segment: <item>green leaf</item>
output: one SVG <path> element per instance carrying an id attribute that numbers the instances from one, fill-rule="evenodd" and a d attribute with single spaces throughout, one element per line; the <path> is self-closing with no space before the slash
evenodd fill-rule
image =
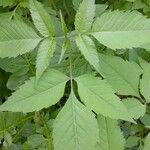
<path id="1" fill-rule="evenodd" d="M 29 0 L 19 0 L 19 5 L 20 7 L 29 8 Z"/>
<path id="2" fill-rule="evenodd" d="M 142 103 L 138 102 L 140 101 L 134 98 L 126 98 L 128 99 L 123 99 L 123 102 L 126 107 L 127 108 L 129 112 L 135 120 L 136 119 L 137 119 L 143 116 L 144 116 L 144 115 L 146 111 L 146 105 L 140 104 Z"/>
<path id="3" fill-rule="evenodd" d="M 76 43 L 79 49 L 84 56 L 87 61 L 96 69 L 96 71 L 100 73 L 100 67 L 98 54 L 94 43 L 90 37 L 86 36 L 77 36 L 76 39 Z"/>
<path id="4" fill-rule="evenodd" d="M 55 31 L 54 26 L 52 22 L 52 20 L 50 16 L 46 11 L 42 5 L 41 3 L 36 0 L 30 0 L 30 10 L 31 14 L 34 24 L 41 34 L 46 37 L 50 36 L 54 36 L 55 35 Z"/>
<path id="5" fill-rule="evenodd" d="M 99 42 L 108 47 L 112 49 L 123 49 L 136 47 L 140 47 L 144 48 L 144 45 L 150 43 L 149 38 L 150 40 L 150 19 L 146 19 L 146 17 L 141 14 L 137 12 L 128 12 L 120 11 L 116 10 L 118 11 L 109 11 L 103 14 L 98 18 L 96 20 L 94 23 L 91 35 L 93 35 Z"/>
<path id="6" fill-rule="evenodd" d="M 68 79 L 68 77 L 61 73 L 55 70 L 48 70 L 48 71 L 44 73 L 42 77 L 39 81 L 37 86 L 35 88 L 35 77 L 32 78 L 23 85 L 19 87 L 21 88 L 18 90 L 10 97 L 8 99 L 5 103 L 0 106 L 0 111 L 7 111 L 18 112 L 22 112 L 26 113 L 27 112 L 38 111 L 42 109 L 42 108 L 46 108 L 55 104 L 59 101 L 62 96 L 63 96 L 64 92 L 65 85 Z"/>
<path id="7" fill-rule="evenodd" d="M 95 0 L 83 0 L 81 4 L 80 5 L 79 10 L 77 12 L 75 19 L 75 29 L 79 32 L 85 32 L 89 31 L 93 22 L 93 19 L 95 15 Z"/>
<path id="8" fill-rule="evenodd" d="M 143 150 L 149 150 L 150 148 L 150 134 L 148 134 L 145 140 Z"/>
<path id="9" fill-rule="evenodd" d="M 88 107 L 94 111 L 98 114 L 100 113 L 106 117 L 109 117 L 115 119 L 121 119 L 129 121 L 133 121 L 131 118 L 131 117 L 126 108 L 117 96 L 114 94 L 115 92 L 106 82 L 105 80 L 101 80 L 100 78 L 91 76 L 92 75 L 84 75 L 74 79 L 76 80 L 78 85 L 78 89 L 79 95 L 81 99 L 85 104 Z"/>
<path id="10" fill-rule="evenodd" d="M 12 6 L 16 4 L 16 1 L 12 0 L 0 0 L 0 6 L 7 7 L 8 6 Z"/>
<path id="11" fill-rule="evenodd" d="M 40 134 L 33 134 L 27 138 L 28 144 L 34 149 L 39 148 L 41 145 L 41 147 L 46 145 L 46 140 L 44 136 Z"/>
<path id="12" fill-rule="evenodd" d="M 58 62 L 59 64 L 62 60 L 68 47 L 68 41 L 69 40 L 65 39 L 62 46 L 61 53 L 59 60 L 59 62 Z"/>
<path id="13" fill-rule="evenodd" d="M 108 5 L 104 4 L 97 4 L 96 6 L 95 17 L 99 17 L 99 16 L 103 14 L 101 13 L 105 13 L 103 12 L 107 9 Z"/>
<path id="14" fill-rule="evenodd" d="M 125 141 L 123 137 L 123 133 L 121 131 L 119 126 L 118 125 L 117 121 L 109 118 L 106 118 L 100 115 L 98 115 L 98 119 L 97 117 L 99 128 L 99 132 L 100 140 L 97 146 L 98 146 L 98 149 L 96 150 L 124 150 L 124 145 Z"/>
<path id="15" fill-rule="evenodd" d="M 65 22 L 61 11 L 60 12 L 60 16 L 62 29 L 64 34 L 67 36 L 68 31 L 67 26 Z"/>
<path id="16" fill-rule="evenodd" d="M 126 143 L 125 147 L 130 148 L 137 146 L 140 139 L 139 137 L 135 136 L 129 136 L 127 140 L 126 139 Z"/>
<path id="17" fill-rule="evenodd" d="M 123 95 L 130 95 L 139 96 L 138 88 L 140 75 L 142 74 L 142 70 L 141 69 L 136 63 L 132 62 L 125 61 L 119 57 L 111 56 L 107 55 L 109 56 L 103 55 L 101 53 L 100 58 L 100 62 L 101 70 L 102 74 L 109 84 L 116 90 L 118 94 Z"/>
<path id="18" fill-rule="evenodd" d="M 23 69 L 26 70 L 28 70 L 28 65 L 27 65 L 25 60 L 20 56 L 19 57 L 13 58 L 4 58 L 2 59 L 1 57 L 0 62 L 0 68 L 1 68 L 7 72 L 14 73 L 19 71 Z"/>
<path id="19" fill-rule="evenodd" d="M 11 75 L 8 80 L 7 83 L 7 88 L 11 90 L 17 90 L 23 83 L 24 85 L 25 79 L 26 81 L 29 77 L 25 74 L 29 71 L 24 69 L 23 70 L 19 70 L 21 71 L 21 75 L 20 72 L 19 73 L 17 72 Z"/>
<path id="20" fill-rule="evenodd" d="M 73 5 L 75 10 L 77 10 L 79 8 L 80 4 L 83 0 L 72 0 Z"/>
<path id="21" fill-rule="evenodd" d="M 49 65 L 51 59 L 53 55 L 56 45 L 56 40 L 54 39 L 44 39 L 46 40 L 42 41 L 41 45 L 39 47 L 37 56 L 36 65 L 36 80 L 37 80 L 41 77 L 43 73 L 47 68 Z"/>
<path id="22" fill-rule="evenodd" d="M 21 123 L 20 121 L 26 120 L 22 113 L 18 113 L 6 112 L 0 112 L 0 123 L 1 121 L 0 126 L 0 136 L 3 135 L 4 132 L 10 131 L 11 128 L 13 128 L 17 127 L 18 123 L 22 124 Z"/>
<path id="23" fill-rule="evenodd" d="M 74 94 L 74 92 L 72 91 L 69 98 L 64 107 L 60 112 L 57 117 L 54 124 L 53 134 L 54 142 L 54 149 L 57 150 L 94 150 L 94 148 L 96 144 L 99 139 L 98 134 L 98 129 L 97 122 L 95 118 L 94 114 L 87 109 L 84 105 L 79 102 Z"/>
<path id="24" fill-rule="evenodd" d="M 147 62 L 142 59 L 140 59 L 140 64 L 143 70 L 143 75 L 141 80 L 140 81 L 140 89 L 141 93 L 145 98 L 147 103 L 150 103 L 150 63 Z"/>
<path id="25" fill-rule="evenodd" d="M 141 118 L 140 117 L 140 121 L 145 125 L 143 126 L 150 128 L 150 114 L 146 114 Z"/>
<path id="26" fill-rule="evenodd" d="M 14 20 L 10 21 L 6 21 L 0 22 L 0 56 L 1 58 L 8 57 L 15 57 L 19 55 L 23 54 L 29 51 L 34 49 L 40 41 L 41 39 L 35 32 L 32 28 L 27 25 L 22 21 L 17 20 Z"/>

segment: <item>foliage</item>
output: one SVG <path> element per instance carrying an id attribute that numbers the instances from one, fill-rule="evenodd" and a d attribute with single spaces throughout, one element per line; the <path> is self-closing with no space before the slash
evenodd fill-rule
<path id="1" fill-rule="evenodd" d="M 150 104 L 150 36 L 150 0 L 103 0 L 101 1 L 95 0 L 0 0 L 0 149 L 5 150 L 63 150 L 150 150 Z"/>

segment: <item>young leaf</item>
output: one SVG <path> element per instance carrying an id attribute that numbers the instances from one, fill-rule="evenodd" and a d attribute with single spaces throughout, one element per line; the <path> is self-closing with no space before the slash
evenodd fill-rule
<path id="1" fill-rule="evenodd" d="M 108 47 L 112 49 L 123 49 L 136 47 L 140 47 L 144 48 L 145 46 L 143 45 L 150 43 L 149 38 L 150 40 L 150 19 L 146 19 L 146 17 L 141 14 L 137 12 L 126 12 L 120 11 L 116 10 L 118 11 L 109 11 L 103 14 L 98 18 L 96 20 L 94 23 L 92 31 L 94 32 L 92 33 L 91 33 L 99 42 Z"/>
<path id="2" fill-rule="evenodd" d="M 55 35 L 55 31 L 54 26 L 52 22 L 52 20 L 50 16 L 46 11 L 42 5 L 41 3 L 36 0 L 30 0 L 30 10 L 31 14 L 34 24 L 41 34 L 46 37 L 50 36 L 54 36 Z"/>
<path id="3" fill-rule="evenodd" d="M 61 62 L 66 51 L 68 47 L 68 43 L 67 39 L 65 39 L 63 45 L 62 44 L 61 54 L 59 60 L 58 64 L 59 63 Z"/>
<path id="4" fill-rule="evenodd" d="M 129 112 L 135 120 L 136 119 L 137 119 L 143 116 L 144 116 L 144 115 L 146 111 L 146 105 L 140 104 L 142 103 L 138 102 L 140 101 L 134 98 L 126 98 L 128 99 L 123 99 L 123 102 L 126 107 L 127 108 Z"/>
<path id="5" fill-rule="evenodd" d="M 138 65 L 133 62 L 124 61 L 124 60 L 118 57 L 113 56 L 109 56 L 103 55 L 101 53 L 100 57 L 100 61 L 101 71 L 104 77 L 111 86 L 116 90 L 118 94 L 123 95 L 130 95 L 139 96 L 138 88 L 140 75 L 142 74 L 142 70 L 141 69 Z"/>
<path id="6" fill-rule="evenodd" d="M 140 89 L 141 93 L 145 98 L 147 103 L 150 103 L 150 63 L 147 62 L 141 59 L 140 60 L 140 64 L 143 69 L 143 75 L 141 80 L 140 81 Z"/>
<path id="7" fill-rule="evenodd" d="M 72 90 L 69 98 L 64 107 L 60 112 L 57 117 L 54 124 L 53 136 L 54 138 L 54 149 L 57 150 L 94 150 L 94 148 L 96 144 L 99 139 L 98 134 L 98 128 L 96 120 L 94 114 L 88 110 L 85 106 L 78 101 Z"/>
<path id="8" fill-rule="evenodd" d="M 65 34 L 66 36 L 68 31 L 67 26 L 65 22 L 61 11 L 60 12 L 60 16 L 62 29 L 64 34 Z"/>
<path id="9" fill-rule="evenodd" d="M 97 121 L 98 119 L 99 130 L 100 140 L 97 146 L 99 148 L 96 150 L 124 150 L 124 145 L 125 141 L 123 137 L 123 134 L 120 129 L 117 123 L 117 121 L 109 118 L 103 117 L 102 115 L 98 115 Z"/>
<path id="10" fill-rule="evenodd" d="M 8 99 L 5 103 L 0 106 L 0 111 L 7 111 L 18 112 L 22 112 L 26 113 L 27 112 L 38 111 L 42 109 L 42 108 L 46 108 L 57 103 L 63 95 L 64 91 L 65 85 L 68 79 L 68 77 L 61 73 L 55 70 L 48 70 L 48 71 L 44 73 L 41 79 L 39 80 L 38 84 L 39 85 L 35 87 L 35 77 L 32 78 L 23 85 L 19 87 L 21 88 L 17 91 L 10 97 Z"/>
<path id="11" fill-rule="evenodd" d="M 77 36 L 76 39 L 76 43 L 79 49 L 84 56 L 87 61 L 96 69 L 96 71 L 100 73 L 100 67 L 98 53 L 97 53 L 95 45 L 91 38 L 87 36 Z"/>
<path id="12" fill-rule="evenodd" d="M 1 58 L 8 57 L 15 57 L 19 55 L 23 54 L 29 51 L 34 49 L 37 46 L 41 39 L 35 32 L 32 28 L 27 25 L 22 21 L 18 20 L 14 20 L 10 21 L 6 21 L 0 22 L 0 56 Z"/>
<path id="13" fill-rule="evenodd" d="M 145 140 L 143 150 L 149 150 L 150 148 L 150 134 L 148 134 Z"/>
<path id="14" fill-rule="evenodd" d="M 91 26 L 93 22 L 93 19 L 95 15 L 95 0 L 83 0 L 81 4 L 80 5 L 79 10 L 77 12 L 75 19 L 75 29 L 79 32 L 88 32 L 86 31 L 90 30 Z"/>
<path id="15" fill-rule="evenodd" d="M 55 48 L 56 44 L 56 40 L 54 39 L 45 39 L 41 44 L 38 51 L 36 65 L 36 81 L 40 78 L 43 73 L 47 68 L 49 66 L 50 60 L 53 55 Z"/>
<path id="16" fill-rule="evenodd" d="M 121 119 L 129 121 L 132 121 L 131 117 L 126 108 L 117 96 L 114 94 L 115 92 L 106 82 L 106 81 L 99 79 L 101 78 L 94 77 L 90 75 L 84 75 L 74 79 L 76 80 L 78 85 L 78 89 L 79 95 L 81 99 L 85 104 L 88 107 L 94 111 L 98 114 L 100 113 L 101 114 L 106 117 L 109 117 L 115 119 Z"/>

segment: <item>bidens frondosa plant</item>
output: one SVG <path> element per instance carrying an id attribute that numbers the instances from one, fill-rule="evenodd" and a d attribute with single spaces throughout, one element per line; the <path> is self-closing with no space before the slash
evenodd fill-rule
<path id="1" fill-rule="evenodd" d="M 1 148 L 12 149 L 13 146 L 19 149 L 60 150 L 122 150 L 126 148 L 150 150 L 150 135 L 147 136 L 150 126 L 150 65 L 148 62 L 150 58 L 150 20 L 147 13 L 150 12 L 149 1 L 132 0 L 114 2 L 110 0 L 99 3 L 94 0 L 79 0 L 67 1 L 63 0 L 60 5 L 56 1 L 52 1 L 23 0 L 1 0 L 0 5 L 3 6 L 0 16 L 0 62 L 1 72 L 6 73 L 3 87 L 7 92 L 2 97 L 0 108 L 0 137 L 2 140 Z M 30 130 L 27 134 L 25 130 Z M 70 7 L 66 5 L 69 3 Z"/>

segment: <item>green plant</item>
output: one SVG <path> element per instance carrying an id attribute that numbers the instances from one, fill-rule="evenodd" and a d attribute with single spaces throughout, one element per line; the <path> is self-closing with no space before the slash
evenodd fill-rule
<path id="1" fill-rule="evenodd" d="M 150 34 L 149 1 L 133 0 L 135 1 L 104 1 L 100 3 L 95 3 L 95 0 L 80 0 L 67 2 L 63 0 L 62 4 L 53 0 L 50 1 L 44 0 L 39 1 L 35 0 L 8 0 L 4 1 L 0 1 L 0 5 L 4 7 L 0 16 L 0 68 L 8 72 L 9 79 L 4 82 L 2 87 L 9 93 L 2 94 L 0 110 L 1 111 L 0 136 L 3 140 L 2 145 L 2 149 L 15 149 L 15 146 L 20 149 L 77 150 L 106 150 L 141 149 L 147 150 L 150 148 L 149 141 L 149 135 L 146 137 L 149 131 L 149 126 L 146 120 L 149 118 L 150 87 L 150 66 L 149 62 L 150 58 L 149 52 L 150 48 Z M 8 12 L 7 8 L 14 8 L 12 12 Z M 25 132 L 29 127 L 31 131 Z M 11 132 L 14 127 L 16 132 Z M 72 4 L 67 7 L 67 3 Z"/>

